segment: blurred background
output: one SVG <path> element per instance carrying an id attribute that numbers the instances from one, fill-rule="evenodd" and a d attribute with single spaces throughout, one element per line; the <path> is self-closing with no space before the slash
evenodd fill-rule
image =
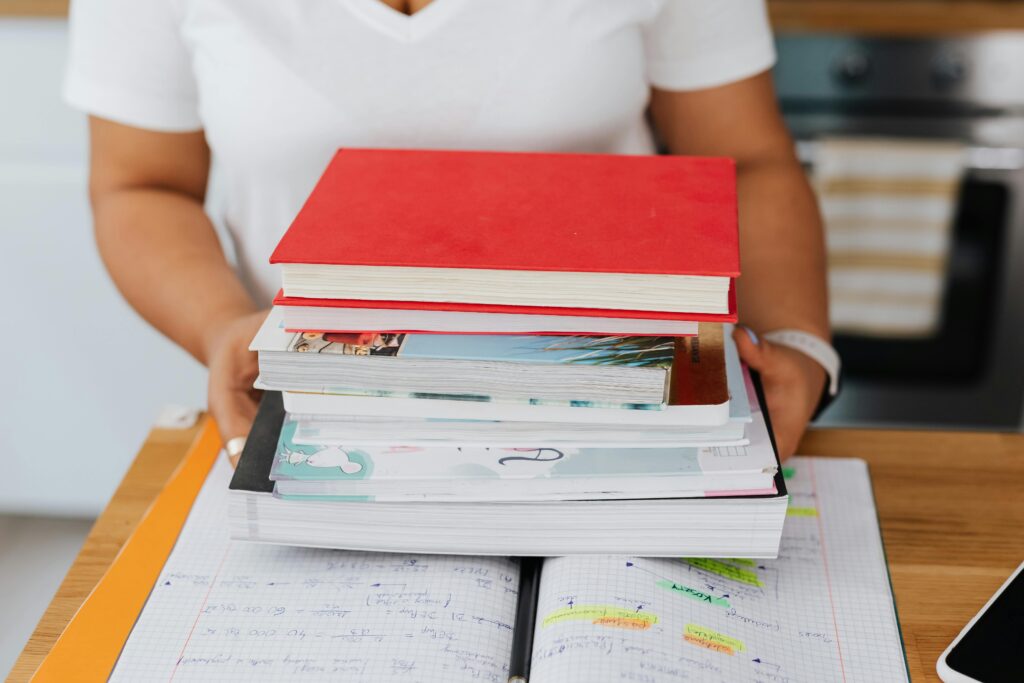
<path id="1" fill-rule="evenodd" d="M 827 227 L 833 319 L 845 373 L 845 392 L 819 424 L 1021 431 L 1024 420 L 1024 62 L 1024 0 L 768 0 L 780 51 L 775 77 L 781 105 L 802 159 L 820 196 Z M 85 119 L 62 104 L 59 95 L 66 51 L 66 2 L 59 0 L 0 0 L 0 234 L 5 244 L 0 280 L 9 309 L 0 343 L 5 391 L 0 402 L 0 438 L 6 462 L 0 482 L 0 592 L 6 596 L 7 615 L 0 625 L 0 672 L 7 672 L 131 459 L 166 405 L 202 406 L 205 400 L 204 369 L 146 325 L 123 303 L 104 271 L 93 245 L 86 191 L 87 159 Z"/>

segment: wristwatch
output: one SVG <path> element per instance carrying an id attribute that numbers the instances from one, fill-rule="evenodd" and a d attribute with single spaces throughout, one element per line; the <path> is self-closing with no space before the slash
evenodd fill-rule
<path id="1" fill-rule="evenodd" d="M 804 354 L 816 361 L 825 370 L 828 377 L 812 419 L 816 419 L 835 399 L 839 394 L 841 383 L 841 360 L 837 352 L 829 343 L 817 336 L 800 330 L 787 328 L 770 331 L 762 334 L 761 337 L 773 343 L 791 348 Z"/>

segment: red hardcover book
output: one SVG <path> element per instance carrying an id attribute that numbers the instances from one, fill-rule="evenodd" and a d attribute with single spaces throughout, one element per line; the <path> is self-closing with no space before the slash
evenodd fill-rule
<path id="1" fill-rule="evenodd" d="M 347 149 L 338 152 L 270 258 L 272 263 L 284 264 L 284 292 L 290 296 L 392 300 L 399 299 L 388 285 L 403 286 L 408 269 L 418 269 L 413 276 L 438 276 L 443 287 L 469 270 L 484 274 L 481 287 L 461 285 L 453 292 L 440 292 L 418 282 L 411 290 L 409 299 L 483 304 L 560 305 L 569 308 L 603 307 L 579 305 L 591 300 L 610 303 L 607 308 L 728 314 L 729 279 L 739 276 L 739 264 L 734 163 L 727 158 Z M 585 290 L 593 285 L 600 293 L 584 299 L 545 303 L 559 295 L 560 287 L 538 286 L 539 296 L 529 299 L 529 284 L 556 281 L 538 277 L 544 273 L 616 275 L 612 278 L 586 280 Z M 691 287 L 695 281 L 698 299 L 714 289 L 709 307 L 668 308 L 645 300 L 654 282 Z M 521 291 L 499 286 L 487 293 L 500 271 L 527 271 Z M 321 287 L 302 277 L 315 272 L 317 278 L 339 274 L 332 284 Z M 362 278 L 380 278 L 371 289 Z M 621 279 L 621 274 L 640 278 L 632 283 Z M 671 291 L 661 302 L 675 302 Z M 309 267 L 336 266 L 344 270 Z"/>
<path id="2" fill-rule="evenodd" d="M 582 317 L 611 317 L 641 319 L 726 323 L 737 321 L 737 316 L 734 290 L 729 291 L 729 314 L 709 314 L 578 308 L 504 305 L 449 302 L 435 302 L 366 300 L 287 297 L 280 289 L 273 300 L 274 305 L 340 308 L 382 308 L 404 310 L 430 310 L 463 312 L 577 316 Z"/>
<path id="3" fill-rule="evenodd" d="M 287 328 L 296 331 L 352 331 L 372 328 L 378 331 L 393 332 L 483 334 L 613 334 L 671 336 L 694 335 L 697 323 L 711 322 L 716 323 L 736 321 L 734 292 L 730 292 L 730 314 L 694 314 L 639 311 L 618 311 L 606 309 L 579 309 L 463 303 L 439 303 L 286 297 L 280 290 L 273 300 L 274 305 L 282 307 Z M 352 324 L 364 317 L 359 311 L 394 310 L 393 325 L 375 323 L 360 326 Z M 466 326 L 467 318 L 460 317 L 450 322 L 445 318 L 423 317 L 424 312 L 468 315 L 473 323 Z M 502 322 L 514 318 L 516 323 L 509 325 Z M 557 328 L 549 326 L 554 319 L 559 324 Z M 531 328 L 529 318 L 533 319 Z"/>

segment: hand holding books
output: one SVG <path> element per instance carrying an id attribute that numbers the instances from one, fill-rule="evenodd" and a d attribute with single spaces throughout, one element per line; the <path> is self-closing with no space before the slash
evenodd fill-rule
<path id="1" fill-rule="evenodd" d="M 734 173 L 729 160 L 581 155 L 345 150 L 338 153 L 277 248 L 271 262 L 282 263 L 282 291 L 249 347 L 259 353 L 257 386 L 268 390 L 235 476 L 229 517 L 235 538 L 299 545 L 412 552 L 537 555 L 620 552 L 654 556 L 773 556 L 777 551 L 787 499 L 762 402 L 721 324 L 736 320 L 733 279 L 739 274 Z M 354 322 L 372 320 L 385 326 L 370 329 Z"/>
<path id="2" fill-rule="evenodd" d="M 230 320 L 217 330 L 211 331 L 206 346 L 206 363 L 209 369 L 208 392 L 208 407 L 215 420 L 224 443 L 248 434 L 257 410 L 260 392 L 252 387 L 258 373 L 257 354 L 248 349 L 248 344 L 267 315 L 267 311 L 257 311 Z"/>

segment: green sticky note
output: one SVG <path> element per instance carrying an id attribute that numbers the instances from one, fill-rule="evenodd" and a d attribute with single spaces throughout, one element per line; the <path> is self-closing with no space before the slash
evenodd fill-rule
<path id="1" fill-rule="evenodd" d="M 782 467 L 782 472 L 784 479 L 792 479 L 795 475 L 795 468 L 791 466 Z"/>

